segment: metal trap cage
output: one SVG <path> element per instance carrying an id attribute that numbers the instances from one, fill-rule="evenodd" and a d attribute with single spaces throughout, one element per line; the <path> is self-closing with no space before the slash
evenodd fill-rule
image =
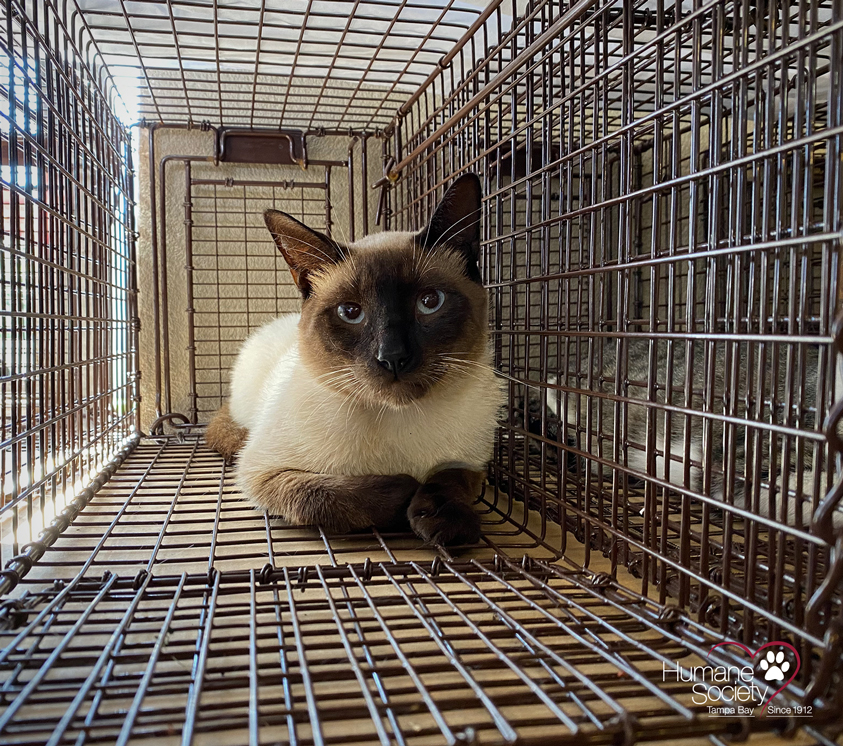
<path id="1" fill-rule="evenodd" d="M 0 737 L 4 743 L 308 744 L 609 743 L 684 739 L 720 744 L 759 732 L 795 734 L 806 743 L 831 744 L 843 733 L 843 517 L 840 262 L 843 245 L 843 3 L 731 0 L 681 2 L 382 0 L 228 2 L 224 0 L 8 0 L 0 34 L 0 336 L 2 417 L 0 543 Z M 509 390 L 485 490 L 476 505 L 485 529 L 479 545 L 450 550 L 377 530 L 345 535 L 280 522 L 249 507 L 234 488 L 233 469 L 203 443 L 202 426 L 226 395 L 230 366 L 247 333 L 299 303 L 284 266 L 260 220 L 263 208 L 276 206 L 345 241 L 378 230 L 421 228 L 452 177 L 469 170 L 484 181 L 481 271 L 490 294 L 495 363 Z M 724 685 L 765 688 L 771 708 L 713 708 Z M 768 674 L 774 665 L 787 682 L 773 695 Z"/>

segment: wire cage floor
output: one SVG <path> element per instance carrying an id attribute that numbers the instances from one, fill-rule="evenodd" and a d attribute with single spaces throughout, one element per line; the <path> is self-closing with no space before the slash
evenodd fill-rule
<path id="1" fill-rule="evenodd" d="M 590 574 L 537 563 L 417 561 L 402 563 L 371 562 L 294 570 L 288 567 L 159 576 L 141 571 L 134 579 L 105 572 L 101 578 L 53 584 L 26 601 L 27 622 L 14 632 L 16 652 L 3 661 L 31 673 L 29 678 L 6 687 L 8 694 L 38 690 L 38 697 L 18 697 L 3 717 L 9 742 L 35 744 L 85 736 L 93 742 L 218 743 L 272 742 L 317 743 L 564 743 L 587 739 L 600 744 L 632 739 L 656 729 L 662 738 L 683 736 L 696 709 L 684 683 L 663 683 L 662 663 L 704 661 L 707 645 L 704 629 L 683 629 L 659 607 Z M 716 732 L 735 730 L 741 723 L 720 721 L 701 727 Z M 51 656 L 59 653 L 66 665 L 47 673 Z"/>
<path id="2" fill-rule="evenodd" d="M 485 519 L 481 545 L 455 552 L 421 546 L 417 537 L 372 531 L 336 536 L 315 528 L 290 526 L 250 508 L 232 485 L 232 467 L 203 444 L 201 433 L 142 439 L 0 606 L 4 709 L 0 717 L 5 743 L 346 743 L 612 743 L 685 738 L 692 722 L 694 737 L 746 734 L 758 729 L 792 729 L 797 722 L 789 715 L 758 721 L 744 715 L 700 718 L 708 709 L 675 669 L 709 665 L 740 666 L 746 661 L 724 649 L 709 653 L 723 637 L 678 610 L 632 590 L 605 562 L 584 562 L 585 547 L 572 540 L 566 555 L 550 548 L 560 546 L 560 530 L 510 501 L 505 512 L 488 491 L 476 507 Z"/>

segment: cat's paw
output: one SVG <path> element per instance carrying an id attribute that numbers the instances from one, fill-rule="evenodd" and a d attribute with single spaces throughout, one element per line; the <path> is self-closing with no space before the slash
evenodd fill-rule
<path id="1" fill-rule="evenodd" d="M 236 454 L 240 451 L 248 436 L 248 430 L 238 425 L 231 416 L 228 403 L 224 403 L 217 412 L 207 426 L 205 433 L 206 444 L 213 450 L 217 451 L 224 459 L 227 464 L 231 464 Z"/>
<path id="2" fill-rule="evenodd" d="M 442 494 L 439 485 L 424 484 L 420 487 L 410 503 L 407 513 L 410 525 L 415 534 L 427 543 L 443 545 L 464 545 L 477 543 L 480 538 L 480 519 L 470 506 L 458 498 L 454 499 Z"/>

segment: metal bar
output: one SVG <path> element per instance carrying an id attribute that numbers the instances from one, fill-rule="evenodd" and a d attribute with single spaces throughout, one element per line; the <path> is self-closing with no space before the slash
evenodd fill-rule
<path id="1" fill-rule="evenodd" d="M 185 196 L 184 201 L 185 248 L 185 257 L 186 293 L 187 301 L 188 365 L 189 387 L 188 400 L 189 404 L 188 413 L 189 421 L 197 423 L 196 361 L 196 345 L 194 319 L 195 315 L 194 298 L 193 233 L 192 202 L 191 161 L 187 159 L 184 163 Z"/>
<path id="2" fill-rule="evenodd" d="M 325 182 L 309 182 L 278 180 L 263 180 L 223 178 L 216 179 L 210 178 L 191 178 L 191 185 L 209 185 L 227 187 L 262 186 L 270 186 L 286 190 L 301 189 L 318 189 L 323 190 L 327 188 Z M 207 160 L 209 159 L 202 157 L 193 160 Z"/>
<path id="3" fill-rule="evenodd" d="M 369 232 L 369 208 L 368 185 L 368 158 L 367 147 L 368 137 L 364 135 L 360 138 L 361 146 L 361 227 L 363 237 L 367 236 Z"/>
<path id="4" fill-rule="evenodd" d="M 353 243 L 355 239 L 355 218 L 354 189 L 353 149 L 356 139 L 351 139 L 348 149 L 347 172 L 348 170 L 348 197 L 349 233 L 348 240 Z M 365 201 L 366 195 L 365 190 L 362 197 Z"/>
<path id="5" fill-rule="evenodd" d="M 257 642 L 257 618 L 256 585 L 255 572 L 253 568 L 250 572 L 249 584 L 250 588 L 249 641 L 249 740 L 250 746 L 259 746 L 260 739 L 259 723 L 260 719 L 258 685 L 259 687 Z"/>
<path id="6" fill-rule="evenodd" d="M 330 194 L 331 174 L 331 167 L 328 165 L 325 169 L 325 182 L 324 186 L 325 194 L 325 233 L 330 239 L 332 234 L 331 230 L 332 226 L 332 206 Z"/>
<path id="7" fill-rule="evenodd" d="M 154 675 L 155 668 L 162 651 L 168 640 L 168 634 L 172 626 L 181 596 L 188 576 L 183 573 L 180 578 L 155 641 L 154 647 L 150 653 L 149 661 L 124 719 L 122 727 L 116 742 L 116 746 L 126 746 L 131 737 L 134 724 Z"/>
<path id="8" fill-rule="evenodd" d="M 107 578 L 98 594 L 60 641 L 50 652 L 37 672 L 27 683 L 21 692 L 0 716 L 0 732 L 4 731 L 12 722 L 14 717 L 23 706 L 49 672 L 78 632 L 85 624 L 98 604 L 108 593 L 117 578 L 113 575 Z"/>
<path id="9" fill-rule="evenodd" d="M 530 44 L 515 56 L 499 73 L 464 104 L 444 123 L 393 167 L 386 176 L 393 181 L 401 171 L 423 153 L 443 135 L 451 129 L 453 122 L 462 120 L 497 87 L 523 66 L 524 62 L 530 59 L 557 36 L 582 16 L 592 5 L 591 0 L 580 0 Z M 379 186 L 378 182 L 373 186 Z"/>
<path id="10" fill-rule="evenodd" d="M 413 106 L 424 94 L 429 87 L 437 80 L 441 73 L 453 60 L 484 26 L 487 21 L 502 5 L 503 0 L 493 0 L 489 3 L 466 31 L 462 38 L 439 60 L 438 69 L 433 70 L 427 78 L 399 109 L 391 124 L 391 128 L 398 124 L 398 119 L 407 115 L 411 110 Z"/>
<path id="11" fill-rule="evenodd" d="M 278 121 L 280 129 L 284 125 L 286 108 L 290 98 L 290 93 L 292 84 L 301 53 L 304 38 L 307 28 L 307 24 L 313 5 L 313 0 L 307 0 L 307 5 L 303 16 L 302 23 L 297 42 L 286 85 L 286 91 L 284 96 L 281 110 Z"/>
<path id="12" fill-rule="evenodd" d="M 30 570 L 35 562 L 42 558 L 48 548 L 53 544 L 106 481 L 131 453 L 140 440 L 136 433 L 94 479 L 78 494 L 68 504 L 50 524 L 34 540 L 27 543 L 20 554 L 16 554 L 9 559 L 0 575 L 0 596 L 10 592 Z M 18 499 L 27 499 L 27 493 L 22 493 Z M 0 662 L 4 658 L 0 653 Z M 14 501 L 8 505 L 15 505 Z M 46 477 L 43 482 L 47 482 Z"/>
<path id="13" fill-rule="evenodd" d="M 294 636 L 300 674 L 305 690 L 305 696 L 312 733 L 313 742 L 315 746 L 323 746 L 324 742 L 318 707 L 307 660 L 307 656 L 304 645 L 304 640 L 301 630 L 301 624 L 299 619 L 288 569 L 284 567 L 283 576 L 289 610 L 289 617 Z"/>
<path id="14" fill-rule="evenodd" d="M 168 293 L 168 269 L 166 207 L 166 167 L 168 163 L 179 160 L 184 162 L 199 161 L 217 162 L 216 145 L 215 154 L 211 156 L 169 155 L 162 157 L 158 163 L 158 175 L 160 202 L 160 224 L 161 228 L 159 252 L 160 256 L 156 251 L 156 245 L 153 240 L 153 293 L 157 303 L 157 314 L 160 319 L 160 334 L 156 339 L 156 359 L 161 367 L 160 374 L 156 376 L 156 413 L 158 417 L 172 413 L 171 375 L 170 358 L 170 329 Z M 151 149 L 150 176 L 151 191 L 154 196 L 153 179 L 152 175 L 154 168 L 154 156 Z M 152 225 L 155 225 L 154 214 L 151 214 Z M 159 388 L 163 379 L 163 391 Z M 163 405 L 164 413 L 158 412 Z"/>
<path id="15" fill-rule="evenodd" d="M 210 592 L 207 607 L 207 612 L 204 616 L 201 640 L 197 654 L 196 663 L 192 674 L 182 733 L 182 746 L 188 746 L 192 743 L 198 714 L 209 650 L 220 583 L 220 573 L 213 572 L 213 586 Z"/>
<path id="16" fill-rule="evenodd" d="M 114 649 L 125 635 L 137 609 L 143 598 L 152 575 L 147 575 L 125 612 L 120 622 L 111 635 L 107 643 L 103 646 L 97 661 L 71 704 L 67 709 L 47 742 L 46 746 L 57 746 L 63 739 L 64 735 L 103 669 L 108 663 Z"/>
<path id="17" fill-rule="evenodd" d="M 158 197 L 155 182 L 156 166 L 154 142 L 156 128 L 155 124 L 151 124 L 148 129 L 148 168 L 149 190 L 150 234 L 152 265 L 152 305 L 154 360 L 155 412 L 156 419 L 163 414 L 162 410 L 161 331 L 160 287 L 159 268 L 157 204 Z"/>
<path id="18" fill-rule="evenodd" d="M 180 80 L 188 115 L 188 121 L 193 123 L 193 116 L 191 112 L 191 107 L 190 98 L 186 84 L 186 80 L 185 69 L 180 46 L 173 9 L 173 4 L 172 0 L 167 0 L 167 7 L 173 41 L 173 45 L 180 73 L 179 80 Z M 162 213 L 164 204 L 162 200 Z M 168 406 L 168 412 L 170 411 Z"/>
<path id="19" fill-rule="evenodd" d="M 378 708 L 371 695 L 368 683 L 358 663 L 347 634 L 344 628 L 335 602 L 332 596 L 321 567 L 317 566 L 316 570 L 324 592 L 325 598 L 332 613 L 348 662 L 363 693 L 365 701 L 377 733 L 378 740 L 385 746 L 390 746 L 392 740 L 384 728 Z"/>

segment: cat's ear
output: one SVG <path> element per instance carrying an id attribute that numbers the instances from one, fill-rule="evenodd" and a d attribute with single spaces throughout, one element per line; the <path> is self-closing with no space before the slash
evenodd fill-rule
<path id="1" fill-rule="evenodd" d="M 277 246 L 287 263 L 294 281 L 305 298 L 310 294 L 310 274 L 342 260 L 343 254 L 341 248 L 325 235 L 308 227 L 288 214 L 272 209 L 267 209 L 264 213 L 265 222 Z"/>
<path id="2" fill-rule="evenodd" d="M 479 256 L 481 205 L 481 181 L 475 173 L 468 173 L 461 176 L 453 182 L 438 205 L 428 226 L 419 233 L 418 239 L 423 247 L 430 248 L 442 244 L 450 245 L 464 252 L 468 261 L 476 267 Z"/>

